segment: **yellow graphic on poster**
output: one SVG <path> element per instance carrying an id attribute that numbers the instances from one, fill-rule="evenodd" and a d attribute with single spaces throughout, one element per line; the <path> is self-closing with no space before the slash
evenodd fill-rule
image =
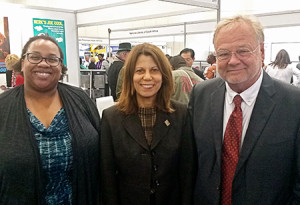
<path id="1" fill-rule="evenodd" d="M 101 53 L 105 54 L 106 52 L 106 46 L 99 45 L 95 45 L 91 44 L 91 51 L 93 54 L 93 56 L 96 56 Z M 98 62 L 98 59 L 97 60 Z"/>

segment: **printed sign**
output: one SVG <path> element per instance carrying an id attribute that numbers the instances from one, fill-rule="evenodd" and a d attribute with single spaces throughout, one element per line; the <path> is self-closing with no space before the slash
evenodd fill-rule
<path id="1" fill-rule="evenodd" d="M 65 33 L 64 22 L 65 21 L 61 20 L 43 19 L 33 18 L 33 23 L 34 35 L 48 35 L 52 37 L 56 40 L 58 44 L 61 48 L 63 52 L 64 56 L 64 65 L 67 65 L 66 58 L 66 52 Z"/>

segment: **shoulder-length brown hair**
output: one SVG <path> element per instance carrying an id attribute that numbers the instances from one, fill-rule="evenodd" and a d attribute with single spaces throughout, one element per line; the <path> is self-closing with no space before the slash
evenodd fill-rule
<path id="1" fill-rule="evenodd" d="M 270 65 L 273 66 L 273 69 L 276 65 L 279 69 L 283 69 L 286 68 L 289 64 L 293 63 L 290 60 L 290 59 L 289 55 L 287 51 L 283 49 L 281 49 L 277 54 L 274 62 L 271 62 Z"/>
<path id="2" fill-rule="evenodd" d="M 137 59 L 142 55 L 148 56 L 152 57 L 152 58 L 158 67 L 162 75 L 162 84 L 156 96 L 156 100 L 155 105 L 157 109 L 167 112 L 173 112 L 170 101 L 174 90 L 174 86 L 171 69 L 172 70 L 170 63 L 162 51 L 156 46 L 148 43 L 144 43 L 134 47 L 129 54 L 122 69 L 124 69 L 124 75 L 123 80 L 122 91 L 117 104 L 118 109 L 122 111 L 126 114 L 130 114 L 137 113 L 138 105 L 136 95 L 136 91 L 133 82 L 133 78 L 135 71 Z"/>

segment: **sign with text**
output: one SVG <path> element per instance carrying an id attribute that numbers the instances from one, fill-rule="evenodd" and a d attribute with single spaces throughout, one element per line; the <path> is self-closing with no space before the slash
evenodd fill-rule
<path id="1" fill-rule="evenodd" d="M 153 37 L 157 36 L 170 34 L 171 35 L 178 34 L 182 34 L 184 33 L 184 29 L 183 25 L 179 25 L 177 26 L 173 26 L 156 28 L 146 29 L 142 29 L 126 31 L 120 31 L 112 32 L 111 35 L 111 39 L 117 38 L 121 36 L 124 38 L 134 38 L 151 36 Z"/>
<path id="2" fill-rule="evenodd" d="M 58 44 L 61 48 L 63 52 L 64 56 L 64 65 L 67 65 L 66 58 L 66 50 L 65 35 L 65 31 L 64 22 L 65 21 L 61 20 L 43 19 L 33 18 L 33 23 L 34 35 L 48 35 L 52 37 L 56 40 Z"/>

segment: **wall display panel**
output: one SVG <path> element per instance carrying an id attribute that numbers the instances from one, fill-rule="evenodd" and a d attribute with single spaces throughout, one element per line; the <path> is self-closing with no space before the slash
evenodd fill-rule
<path id="1" fill-rule="evenodd" d="M 5 57 L 9 54 L 10 54 L 10 47 L 9 32 L 8 21 L 8 17 L 0 17 L 0 73 L 6 73 Z"/>
<path id="2" fill-rule="evenodd" d="M 265 46 L 264 44 L 265 52 L 265 63 L 268 64 L 273 61 L 275 60 L 276 56 L 280 49 L 285 49 L 289 53 L 290 59 L 290 60 L 294 62 L 298 62 L 299 61 L 298 56 L 300 56 L 300 42 L 299 38 L 300 34 L 300 26 L 295 26 L 291 27 L 285 27 L 271 28 L 267 28 L 264 30 L 265 36 Z"/>
<path id="3" fill-rule="evenodd" d="M 271 44 L 271 61 L 274 61 L 278 52 L 282 49 L 285 49 L 288 53 L 291 61 L 294 62 L 299 62 L 300 50 L 300 42 L 276 42 Z"/>

